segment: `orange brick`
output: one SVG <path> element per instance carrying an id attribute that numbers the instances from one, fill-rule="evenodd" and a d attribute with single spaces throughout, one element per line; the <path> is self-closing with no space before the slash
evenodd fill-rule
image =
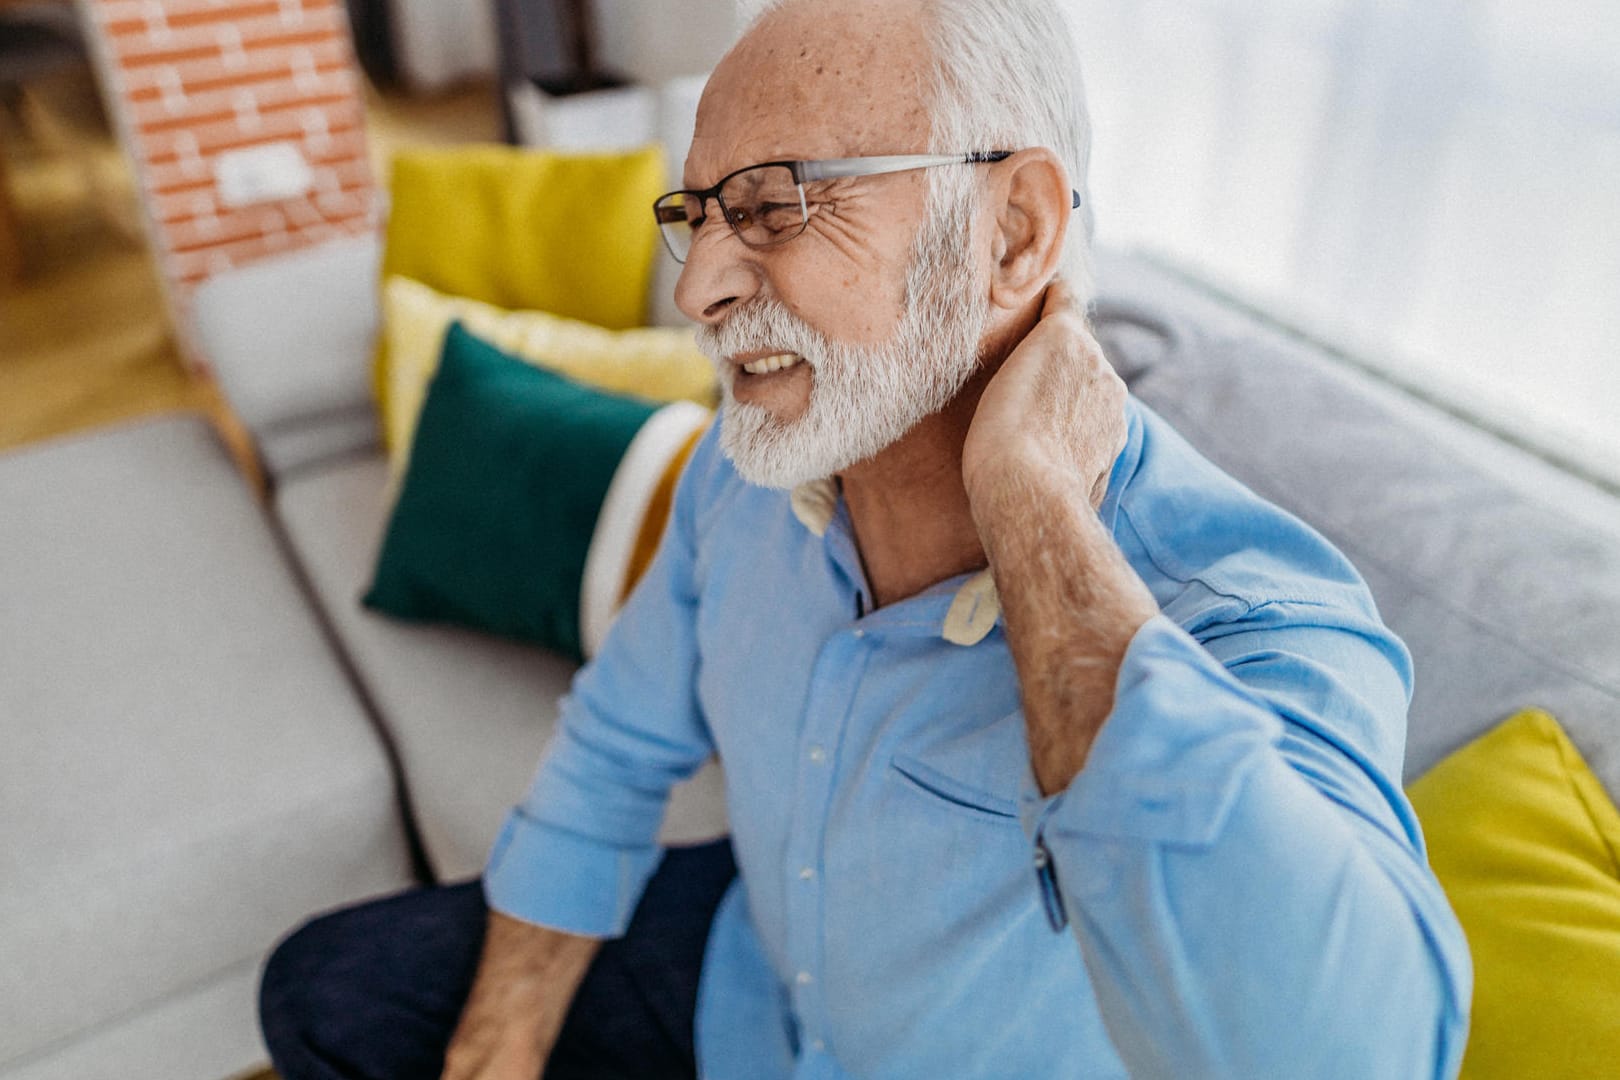
<path id="1" fill-rule="evenodd" d="M 153 212 L 157 219 L 167 225 L 189 220 L 207 213 L 221 214 L 224 210 L 213 189 L 213 181 L 208 181 L 188 191 L 172 194 L 154 194 L 152 198 Z"/>
<path id="2" fill-rule="evenodd" d="M 148 166 L 169 161 L 179 161 L 182 157 L 181 149 L 188 141 L 189 132 L 177 131 L 178 132 L 158 133 L 148 135 L 138 140 L 138 151 Z M 195 143 L 195 139 L 190 139 L 189 142 Z"/>
<path id="3" fill-rule="evenodd" d="M 161 0 L 165 19 L 188 18 L 201 13 L 211 13 L 222 9 L 231 10 L 246 3 L 256 3 L 260 0 L 165 0 Z M 95 5 L 108 21 L 126 21 L 144 17 L 150 8 L 153 0 L 97 0 Z M 306 12 L 333 8 L 341 0 L 303 0 L 301 6 Z"/>
<path id="4" fill-rule="evenodd" d="M 270 254 L 297 249 L 345 235 L 354 235 L 370 230 L 372 226 L 364 214 L 356 214 L 288 231 L 282 241 L 275 241 L 263 234 L 209 247 L 174 254 L 170 264 L 170 272 L 180 281 L 196 281 L 211 275 L 214 271 L 211 264 L 221 263 L 240 266 Z"/>
<path id="5" fill-rule="evenodd" d="M 278 57 L 277 63 L 244 73 L 225 74 L 209 78 L 182 79 L 183 92 L 189 100 L 217 93 L 244 88 L 283 85 L 292 85 L 294 73 L 290 60 Z M 331 82 L 333 75 L 352 80 L 352 70 L 346 60 L 340 59 L 314 63 L 311 72 L 322 86 Z M 153 83 L 129 94 L 130 101 L 141 104 L 158 103 L 163 100 L 163 88 Z"/>
<path id="6" fill-rule="evenodd" d="M 119 64 L 127 70 L 222 56 L 222 50 L 217 41 L 201 45 L 148 49 L 130 48 L 119 50 L 120 41 L 114 41 L 115 51 L 119 52 Z M 242 43 L 242 51 L 249 55 L 257 51 L 267 52 L 272 49 L 306 45 L 324 44 L 345 40 L 341 28 L 336 26 L 259 36 L 250 39 L 244 33 Z"/>
<path id="7" fill-rule="evenodd" d="M 288 70 L 262 74 L 244 79 L 220 80 L 217 89 L 204 91 L 188 88 L 183 108 L 172 112 L 164 102 L 160 90 L 153 88 L 149 96 L 132 104 L 133 120 L 138 125 L 158 124 L 189 114 L 203 116 L 228 112 L 234 116 L 237 96 L 245 92 L 252 94 L 260 111 L 291 102 L 308 102 L 313 100 L 352 101 L 359 92 L 354 78 L 345 66 L 331 66 L 323 73 L 318 71 L 313 82 L 307 89 L 298 88 Z"/>
<path id="8" fill-rule="evenodd" d="M 239 216 L 222 218 L 211 229 L 187 220 L 165 229 L 166 247 L 175 254 L 185 254 L 209 248 L 226 247 L 239 242 L 265 236 L 269 231 L 255 221 L 243 219 Z"/>
<path id="9" fill-rule="evenodd" d="M 155 169 L 149 173 L 151 190 L 154 197 L 163 198 L 213 188 L 214 182 L 212 175 L 197 179 L 185 179 L 181 177 L 177 168 L 172 166 L 160 171 Z"/>
<path id="10" fill-rule="evenodd" d="M 328 123 L 332 124 L 336 114 L 353 112 L 353 99 L 350 93 L 340 92 L 308 97 L 296 96 L 275 100 L 258 102 L 256 111 L 261 120 L 291 110 L 320 109 L 328 116 Z M 144 135 L 182 129 L 213 130 L 222 125 L 236 131 L 258 130 L 239 126 L 237 113 L 234 107 L 204 113 L 192 114 L 183 113 L 137 126 Z"/>
<path id="11" fill-rule="evenodd" d="M 248 3 L 231 6 L 224 5 L 174 13 L 165 12 L 163 23 L 174 30 L 264 15 L 278 15 L 281 5 L 275 0 L 261 3 Z M 106 23 L 106 30 L 112 34 L 123 34 L 136 31 L 145 32 L 148 25 L 147 18 L 126 18 Z"/>
<path id="12" fill-rule="evenodd" d="M 157 246 L 163 271 L 181 296 L 217 270 L 341 235 L 374 230 L 377 199 L 366 140 L 357 64 L 348 35 L 346 9 L 335 0 L 302 0 L 293 9 L 276 0 L 88 0 L 87 7 L 113 54 L 134 130 L 137 170 L 158 228 Z M 310 197 L 238 208 L 221 206 L 212 173 L 214 157 L 225 151 L 283 140 L 295 142 L 322 179 Z M 305 120 L 314 117 L 318 126 L 307 130 Z M 243 96 L 252 95 L 250 115 Z"/>
<path id="13" fill-rule="evenodd" d="M 302 51 L 308 51 L 317 72 L 339 68 L 352 69 L 353 61 L 345 39 L 340 38 L 313 45 L 304 50 L 297 49 L 248 54 L 246 63 L 241 68 L 227 68 L 217 51 L 200 59 L 176 63 L 169 67 L 186 93 L 201 92 L 239 83 L 291 77 L 294 58 Z M 158 66 L 125 71 L 130 99 L 143 101 L 161 99 L 163 91 L 158 74 L 166 69 Z"/>
<path id="14" fill-rule="evenodd" d="M 194 133 L 199 143 L 199 154 L 206 161 L 224 152 L 274 142 L 304 140 L 305 130 L 301 124 L 284 116 L 270 118 L 263 128 L 248 134 L 244 133 L 233 124 L 215 125 Z M 147 162 L 151 165 L 159 165 L 181 160 L 181 155 L 172 140 L 165 146 L 156 145 L 168 137 L 168 133 L 159 133 L 149 137 L 153 147 Z M 338 134 L 355 129 L 350 126 L 328 128 L 328 134 L 335 139 Z"/>

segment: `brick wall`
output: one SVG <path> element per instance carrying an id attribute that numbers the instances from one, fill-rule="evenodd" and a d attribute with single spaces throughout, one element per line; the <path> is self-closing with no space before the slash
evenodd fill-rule
<path id="1" fill-rule="evenodd" d="M 153 246 L 174 304 L 182 310 L 191 289 L 210 275 L 263 256 L 374 228 L 375 185 L 367 157 L 362 92 L 342 0 L 80 0 L 81 11 L 99 55 L 102 76 L 137 174 L 149 216 Z M 278 142 L 294 142 L 313 171 L 313 187 L 304 196 L 235 207 L 225 206 L 215 183 L 215 163 L 220 153 Z"/>

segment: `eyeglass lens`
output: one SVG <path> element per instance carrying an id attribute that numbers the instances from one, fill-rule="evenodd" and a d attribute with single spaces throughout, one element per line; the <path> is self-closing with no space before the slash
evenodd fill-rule
<path id="1" fill-rule="evenodd" d="M 768 247 L 793 238 L 805 229 L 807 218 L 802 191 L 788 166 L 766 165 L 745 170 L 728 178 L 720 190 L 718 200 L 722 211 L 734 231 L 750 247 Z M 655 213 L 666 243 L 675 259 L 684 263 L 690 250 L 695 230 L 703 224 L 705 211 L 699 196 L 677 192 L 664 197 L 655 205 Z"/>

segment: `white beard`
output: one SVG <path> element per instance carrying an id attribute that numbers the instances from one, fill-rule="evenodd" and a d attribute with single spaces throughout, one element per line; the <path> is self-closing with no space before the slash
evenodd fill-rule
<path id="1" fill-rule="evenodd" d="M 721 448 L 744 479 L 765 487 L 788 489 L 835 474 L 884 450 L 955 398 L 977 367 L 979 343 L 989 314 L 980 279 L 971 262 L 968 218 L 962 213 L 931 211 L 914 244 L 901 320 L 889 342 L 870 347 L 832 341 L 773 300 L 755 300 L 727 317 L 720 325 L 698 327 L 697 343 L 717 364 L 724 390 L 721 418 Z M 762 406 L 738 402 L 731 391 L 736 369 L 724 358 L 762 348 L 798 354 L 812 368 L 813 384 L 807 409 L 793 421 L 780 421 Z"/>

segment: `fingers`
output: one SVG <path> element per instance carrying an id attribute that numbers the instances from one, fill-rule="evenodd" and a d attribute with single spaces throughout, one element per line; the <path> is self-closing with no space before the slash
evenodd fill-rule
<path id="1" fill-rule="evenodd" d="M 1062 276 L 1057 276 L 1047 285 L 1040 318 L 1044 319 L 1062 314 L 1071 314 L 1083 317 L 1083 308 L 1073 290 Z"/>
<path id="2" fill-rule="evenodd" d="M 1063 348 L 1076 356 L 1090 359 L 1094 367 L 1100 361 L 1103 366 L 1112 369 L 1092 332 L 1083 304 L 1065 279 L 1059 276 L 1052 279 L 1044 296 L 1040 319 L 1037 325 L 1041 340 L 1049 345 L 1054 341 L 1064 341 Z"/>

